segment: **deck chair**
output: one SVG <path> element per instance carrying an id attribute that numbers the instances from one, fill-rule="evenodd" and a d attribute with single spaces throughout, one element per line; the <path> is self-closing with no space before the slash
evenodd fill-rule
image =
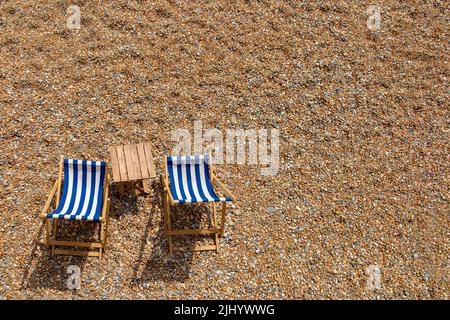
<path id="1" fill-rule="evenodd" d="M 59 168 L 59 174 L 58 178 L 55 182 L 45 205 L 40 215 L 46 224 L 46 229 L 45 242 L 47 246 L 51 246 L 51 254 L 60 254 L 82 256 L 94 256 L 101 257 L 106 247 L 109 215 L 109 175 L 106 174 L 106 163 L 101 161 L 89 161 L 65 159 L 61 157 Z M 100 223 L 99 242 L 81 242 L 57 240 L 56 237 L 57 225 L 60 219 L 84 221 L 90 221 Z M 59 247 L 74 247 L 87 248 L 87 250 L 67 250 L 56 248 Z"/>
<path id="2" fill-rule="evenodd" d="M 209 160 L 211 155 L 207 155 L 184 156 L 168 156 L 165 162 L 165 173 L 162 178 L 164 186 L 165 222 L 165 232 L 169 239 L 169 252 L 173 253 L 172 237 L 182 235 L 212 235 L 214 240 L 214 245 L 195 246 L 191 251 L 200 251 L 213 250 L 218 251 L 218 237 L 223 235 L 225 222 L 226 207 L 226 203 L 231 201 L 235 198 L 231 193 L 215 176 L 213 167 Z M 195 204 L 193 203 L 211 203 L 213 210 L 212 221 L 213 227 L 206 229 L 173 230 L 171 224 L 171 209 L 173 206 Z M 217 225 L 216 214 L 216 202 L 222 202 L 221 220 L 220 227 Z M 212 186 L 218 187 L 226 197 L 219 197 Z"/>

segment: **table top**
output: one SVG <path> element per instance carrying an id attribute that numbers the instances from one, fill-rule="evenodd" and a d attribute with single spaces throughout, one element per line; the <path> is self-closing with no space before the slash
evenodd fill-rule
<path id="1" fill-rule="evenodd" d="M 153 159 L 151 149 L 151 145 L 144 141 L 143 143 L 115 146 L 110 148 L 111 162 L 113 173 L 113 178 L 114 182 L 121 182 L 146 179 L 156 177 Z"/>

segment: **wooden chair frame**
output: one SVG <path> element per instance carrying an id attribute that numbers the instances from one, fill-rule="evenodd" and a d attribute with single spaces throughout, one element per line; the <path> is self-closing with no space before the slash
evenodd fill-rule
<path id="1" fill-rule="evenodd" d="M 39 217 L 43 219 L 46 225 L 45 239 L 45 243 L 47 246 L 51 246 L 51 254 L 57 254 L 79 256 L 92 256 L 101 257 L 107 245 L 107 238 L 109 219 L 109 206 L 110 202 L 109 189 L 109 183 L 110 179 L 109 174 L 105 174 L 104 182 L 101 217 L 99 223 L 100 223 L 99 242 L 87 242 L 56 240 L 57 225 L 60 219 L 52 218 L 48 218 L 47 215 L 58 207 L 60 200 L 63 183 L 63 177 L 64 157 L 61 156 L 60 160 L 58 177 L 51 190 L 46 203 Z M 57 246 L 70 247 L 79 247 L 86 248 L 89 250 L 65 250 L 56 248 Z"/>
<path id="2" fill-rule="evenodd" d="M 173 230 L 171 224 L 171 218 L 170 216 L 172 207 L 179 205 L 186 205 L 176 203 L 171 192 L 167 165 L 167 161 L 165 158 L 165 172 L 162 176 L 164 191 L 165 230 L 165 234 L 168 236 L 169 242 L 169 253 L 172 254 L 174 250 L 172 239 L 173 236 L 186 235 L 212 235 L 214 238 L 214 245 L 195 246 L 192 248 L 176 248 L 176 251 L 208 251 L 213 250 L 218 251 L 218 238 L 223 236 L 225 224 L 226 212 L 226 206 L 227 202 L 222 202 L 221 217 L 221 221 L 220 226 L 217 225 L 216 210 L 216 203 L 211 201 L 213 215 L 212 216 L 212 220 L 213 228 L 201 229 Z M 213 166 L 211 161 L 209 164 L 209 172 L 212 185 L 218 188 L 227 196 L 235 200 L 235 197 L 215 175 Z M 208 159 L 212 159 L 210 154 Z"/>

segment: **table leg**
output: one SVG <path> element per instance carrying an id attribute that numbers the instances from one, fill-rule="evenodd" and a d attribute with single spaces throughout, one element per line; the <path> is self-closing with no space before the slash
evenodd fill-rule
<path id="1" fill-rule="evenodd" d="M 150 194 L 149 183 L 149 179 L 143 179 L 142 181 L 142 185 L 144 193 L 148 194 L 149 192 Z"/>

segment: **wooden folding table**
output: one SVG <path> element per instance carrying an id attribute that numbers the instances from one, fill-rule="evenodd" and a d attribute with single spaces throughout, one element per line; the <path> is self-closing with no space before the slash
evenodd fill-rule
<path id="1" fill-rule="evenodd" d="M 113 173 L 113 181 L 118 184 L 119 194 L 121 197 L 124 192 L 124 185 L 130 185 L 141 184 L 144 192 L 149 194 L 148 183 L 149 178 L 154 178 L 156 176 L 150 143 L 145 142 L 143 143 L 115 146 L 110 148 L 111 162 Z"/>

